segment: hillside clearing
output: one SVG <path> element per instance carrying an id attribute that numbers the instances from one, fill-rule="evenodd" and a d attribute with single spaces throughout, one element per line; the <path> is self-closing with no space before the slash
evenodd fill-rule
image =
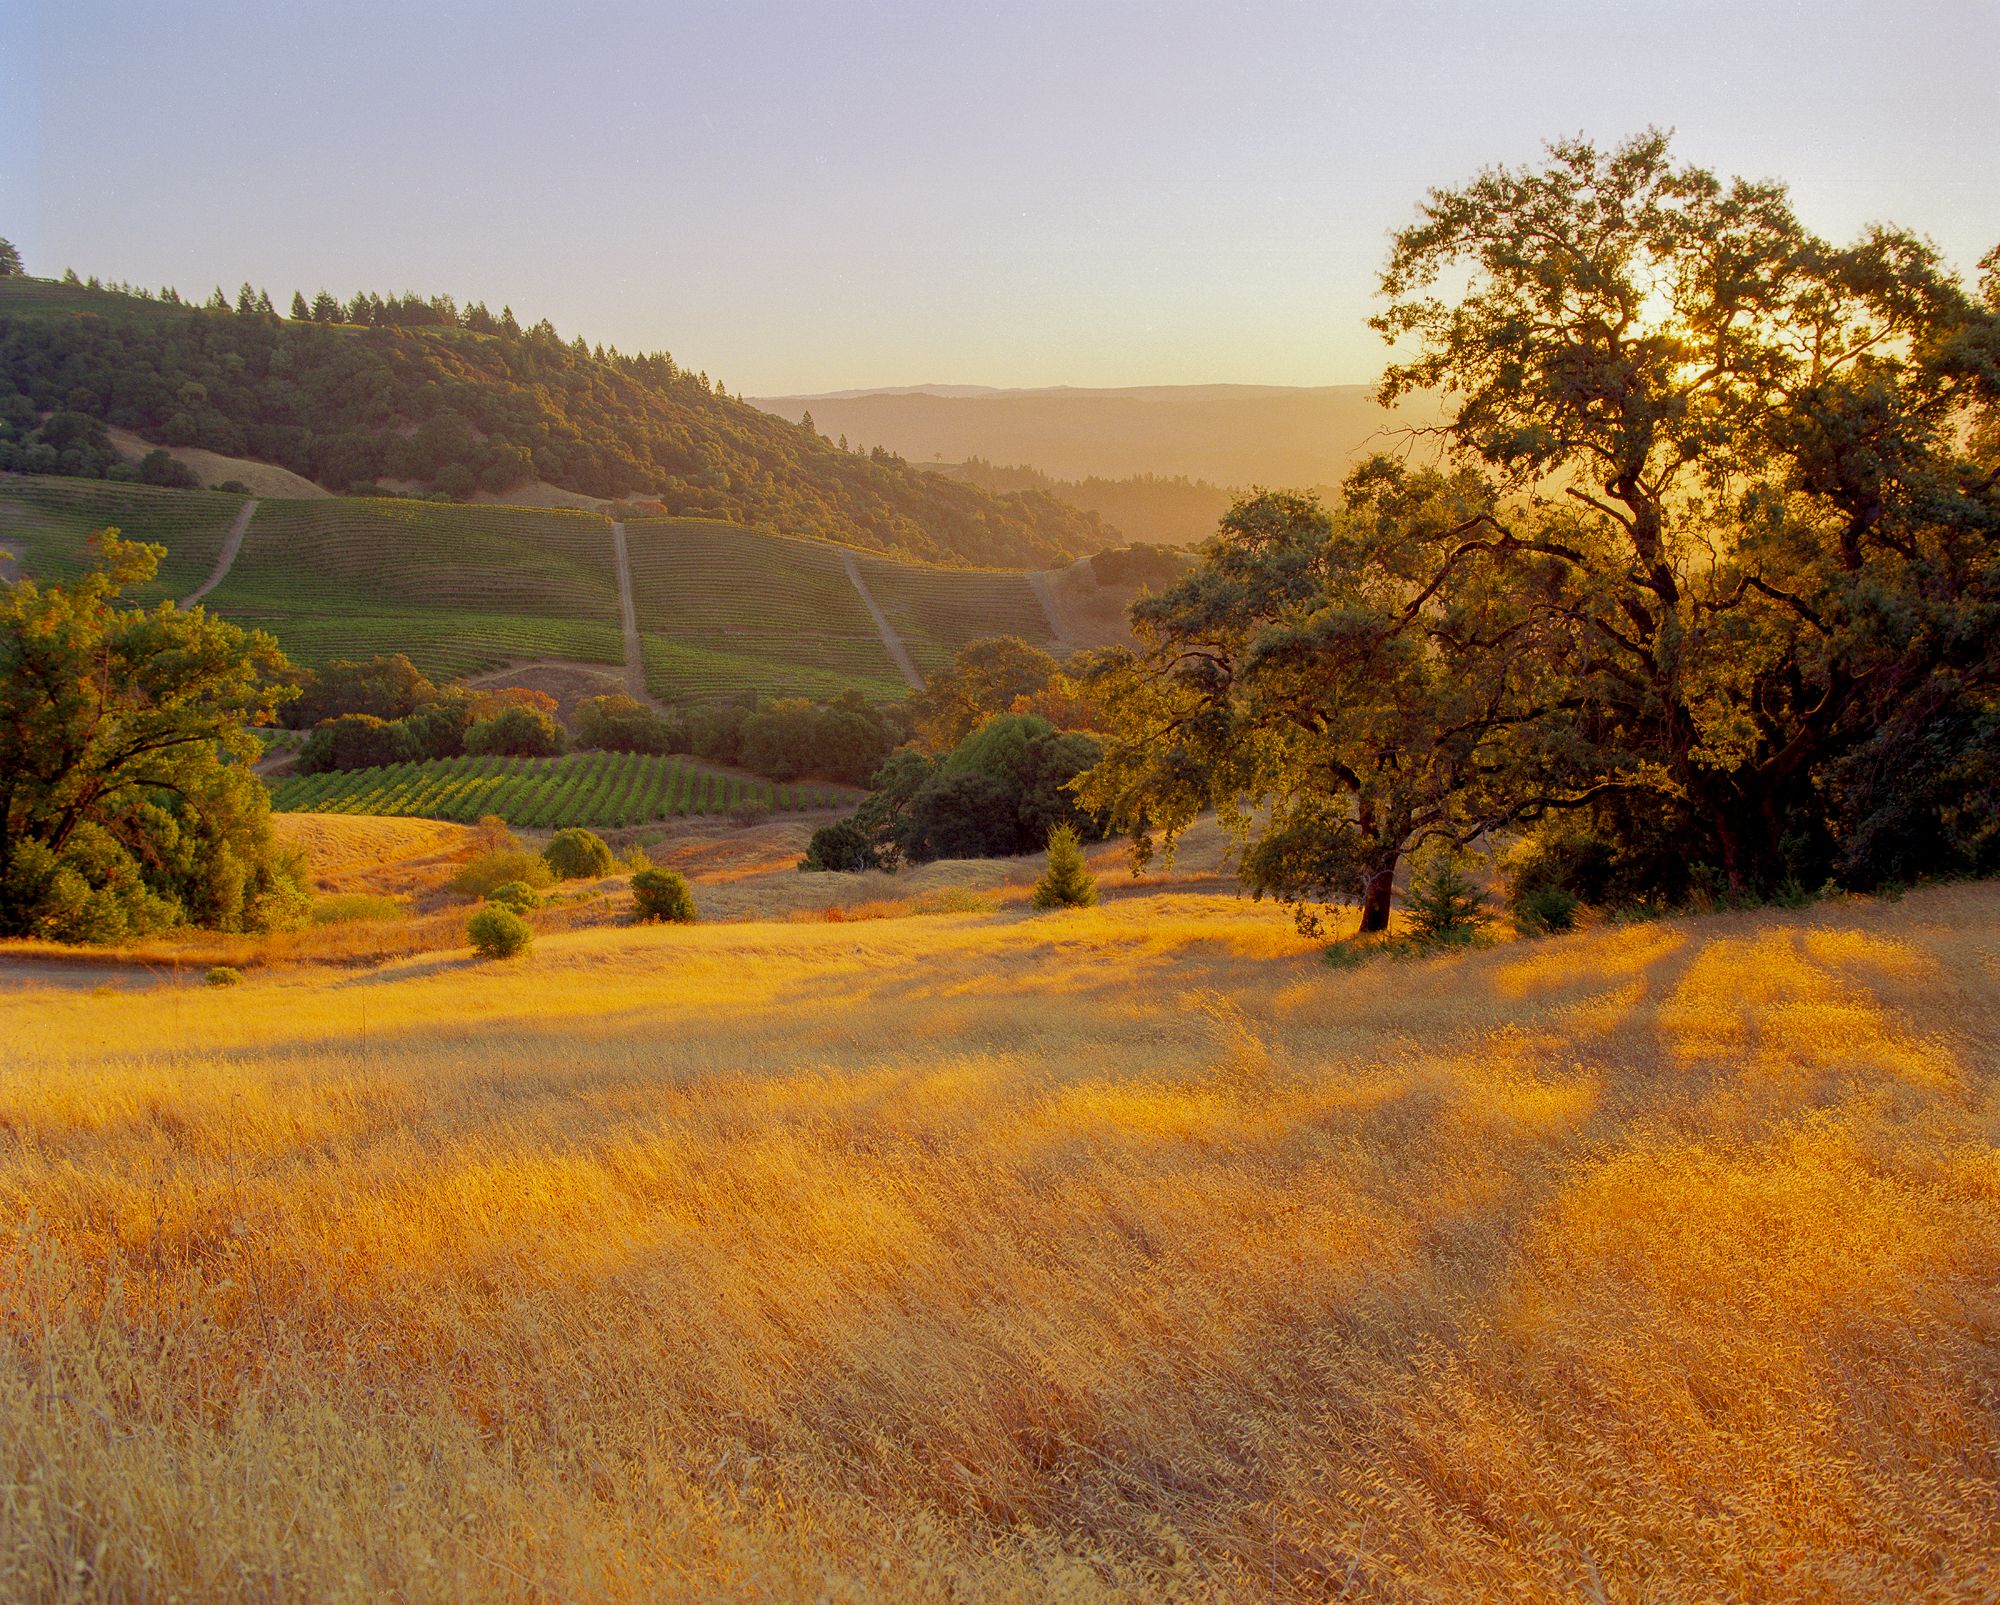
<path id="1" fill-rule="evenodd" d="M 1640 925 L 1424 963 L 1331 973 L 1273 909 L 1200 896 L 1128 897 L 1087 913 L 555 933 L 510 965 L 421 953 L 366 976 L 278 972 L 222 993 L 12 994 L 0 1078 L 0 1188 L 17 1223 L 0 1258 L 0 1596 L 340 1599 L 821 1597 L 1987 1599 L 1996 1592 L 2000 1245 L 2000 888 L 1978 885 L 1808 911 Z"/>

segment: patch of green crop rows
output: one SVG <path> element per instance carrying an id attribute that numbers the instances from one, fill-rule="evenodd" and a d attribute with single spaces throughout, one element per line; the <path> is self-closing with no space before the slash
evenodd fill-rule
<path id="1" fill-rule="evenodd" d="M 42 580 L 70 580 L 89 567 L 93 559 L 88 537 L 97 530 L 116 526 L 127 538 L 161 544 L 168 550 L 153 581 L 126 594 L 129 602 L 145 605 L 187 595 L 205 581 L 221 551 L 228 530 L 246 499 L 239 494 L 200 490 L 177 490 L 99 480 L 0 474 L 0 548 L 15 553 L 26 576 Z"/>
<path id="2" fill-rule="evenodd" d="M 1024 572 L 952 569 L 858 555 L 857 559 L 866 585 L 922 673 L 927 676 L 946 668 L 957 651 L 971 640 L 1011 634 L 1046 648 L 1052 641 L 1049 622 Z"/>
<path id="3" fill-rule="evenodd" d="M 691 700 L 749 690 L 770 694 L 826 696 L 856 688 L 873 697 L 896 699 L 906 690 L 861 599 L 847 578 L 838 547 L 702 519 L 630 520 L 626 528 L 648 688 L 663 699 Z"/>
<path id="4" fill-rule="evenodd" d="M 724 814 L 744 805 L 760 805 L 777 813 L 833 806 L 835 794 L 813 786 L 785 785 L 708 770 L 679 757 L 620 753 L 583 753 L 548 760 L 474 756 L 406 763 L 373 769 L 284 778 L 273 785 L 273 807 L 279 811 L 427 817 L 467 823 L 491 813 L 520 828 L 623 827 L 681 815 Z"/>
<path id="5" fill-rule="evenodd" d="M 597 515 L 563 509 L 451 505 L 387 499 L 262 500 L 234 567 L 208 603 L 233 620 L 270 629 L 293 658 L 307 665 L 400 650 L 432 674 L 465 674 L 539 658 L 618 664 L 623 654 L 608 521 Z"/>

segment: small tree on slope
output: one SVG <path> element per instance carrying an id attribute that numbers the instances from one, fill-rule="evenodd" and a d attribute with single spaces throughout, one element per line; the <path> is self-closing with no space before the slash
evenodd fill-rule
<path id="1" fill-rule="evenodd" d="M 1064 907 L 1085 907 L 1096 903 L 1095 879 L 1088 873 L 1076 832 L 1066 824 L 1053 829 L 1048 841 L 1046 870 L 1033 890 L 1031 901 L 1037 910 L 1048 910 Z"/>

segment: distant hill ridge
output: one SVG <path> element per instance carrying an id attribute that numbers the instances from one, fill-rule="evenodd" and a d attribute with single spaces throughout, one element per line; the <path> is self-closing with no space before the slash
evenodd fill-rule
<path id="1" fill-rule="evenodd" d="M 0 278 L 0 470 L 128 478 L 133 471 L 105 431 L 107 425 L 164 445 L 275 464 L 338 494 L 369 486 L 433 487 L 462 500 L 538 484 L 592 499 L 646 498 L 673 516 L 718 519 L 935 563 L 1047 567 L 1115 542 L 1096 518 L 1038 489 L 1000 494 L 915 469 L 886 448 L 861 455 L 739 400 L 662 353 L 630 355 L 561 338 L 546 321 L 523 329 L 510 310 L 413 297 L 295 298 L 289 318 L 247 287 L 232 306 L 218 294 L 210 304 L 16 276 Z"/>
<path id="2" fill-rule="evenodd" d="M 1186 477 L 1229 489 L 1260 485 L 1289 488 L 1340 483 L 1354 464 L 1372 452 L 1408 449 L 1404 427 L 1428 421 L 1434 407 L 1420 400 L 1388 412 L 1377 405 L 1371 385 L 1296 387 L 1210 384 L 1099 389 L 1062 387 L 1004 390 L 957 386 L 752 398 L 754 404 L 794 422 L 809 411 L 820 431 L 871 446 L 882 445 L 914 462 L 1021 464 L 1062 480 Z M 1161 538 L 1157 532 L 1125 526 L 1132 538 Z"/>

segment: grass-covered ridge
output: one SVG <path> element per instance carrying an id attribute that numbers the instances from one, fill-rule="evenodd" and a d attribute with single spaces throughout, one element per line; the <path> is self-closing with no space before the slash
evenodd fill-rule
<path id="1" fill-rule="evenodd" d="M 831 806 L 847 793 L 811 785 L 790 785 L 718 771 L 677 756 L 593 752 L 548 759 L 470 756 L 283 778 L 273 785 L 272 807 L 283 812 L 428 818 L 466 823 L 491 814 L 516 827 L 631 826 L 679 816 L 722 815 L 748 806 L 783 812 Z"/>
<path id="2" fill-rule="evenodd" d="M 0 1594 L 30 1594 L 86 1556 L 105 1595 L 732 1598 L 1435 1599 L 1991 1599 L 1993 1579 L 2000 1195 L 1995 1192 L 1998 893 L 1975 886 L 1864 904 L 1627 927 L 1370 973 L 1331 974 L 1276 909 L 1226 898 L 1139 895 L 1080 912 L 548 932 L 527 959 L 482 968 L 423 953 L 357 983 L 351 972 L 256 972 L 228 991 L 15 992 L 0 1088 L 0 1190 L 19 1210 L 0 1307 Z"/>

